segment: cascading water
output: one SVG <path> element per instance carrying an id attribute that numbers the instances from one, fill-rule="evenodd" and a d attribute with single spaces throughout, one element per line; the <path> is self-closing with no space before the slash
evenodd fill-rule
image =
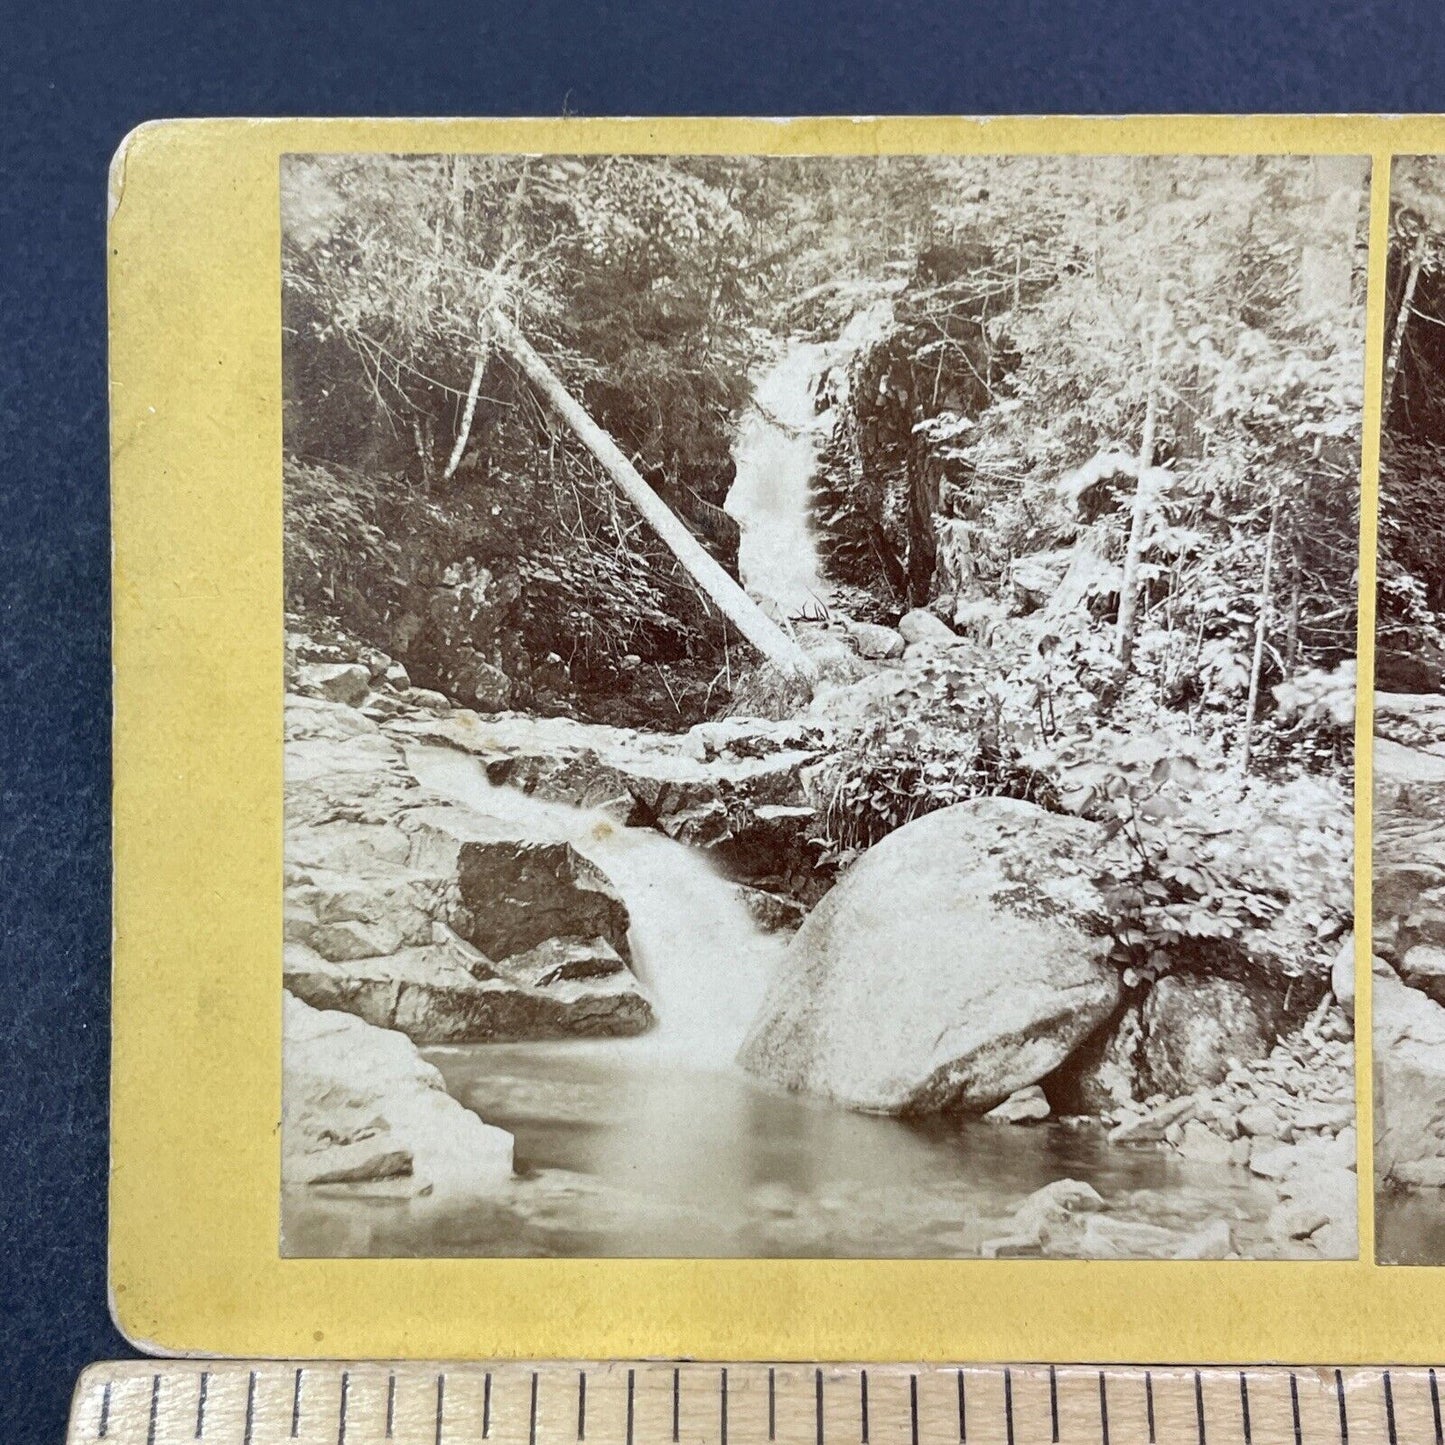
<path id="1" fill-rule="evenodd" d="M 493 786 L 476 760 L 445 748 L 414 748 L 408 754 L 408 766 L 423 785 L 514 828 L 519 838 L 566 841 L 601 868 L 623 895 L 631 918 L 629 936 L 635 971 L 653 1000 L 658 1023 L 645 1035 L 604 1045 L 686 1057 L 691 1068 L 730 1068 L 765 991 L 785 940 L 759 930 L 737 889 L 718 873 L 706 856 L 651 829 L 623 827 L 604 813 L 539 799 L 507 786 Z"/>
<path id="2" fill-rule="evenodd" d="M 828 597 L 811 520 L 810 488 L 827 413 L 820 416 L 815 405 L 815 385 L 827 362 L 827 349 L 818 344 L 793 340 L 758 380 L 752 404 L 742 418 L 733 449 L 737 475 L 724 507 L 740 526 L 739 573 L 748 592 L 789 618 L 826 604 Z"/>

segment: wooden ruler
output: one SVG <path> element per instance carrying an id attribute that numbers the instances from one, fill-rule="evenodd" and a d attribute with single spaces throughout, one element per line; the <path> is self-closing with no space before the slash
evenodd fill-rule
<path id="1" fill-rule="evenodd" d="M 131 1361 L 92 1366 L 76 1387 L 68 1438 L 71 1445 L 172 1445 L 200 1441 L 216 1445 L 476 1445 L 765 1445 L 1171 1445 L 1443 1445 L 1441 1392 L 1434 1369 L 975 1367 L 924 1365 L 713 1364 L 660 1362 L 443 1364 L 252 1361 Z"/>

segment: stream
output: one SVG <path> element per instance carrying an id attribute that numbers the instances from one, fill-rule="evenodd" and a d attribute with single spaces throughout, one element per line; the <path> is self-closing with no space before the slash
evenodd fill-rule
<path id="1" fill-rule="evenodd" d="M 1240 1248 L 1260 1237 L 1274 1195 L 1229 1166 L 1192 1163 L 1160 1151 L 1109 1146 L 1098 1126 L 1009 1126 L 953 1120 L 909 1121 L 859 1114 L 756 1082 L 733 1062 L 788 940 L 760 930 L 736 889 L 702 853 L 650 829 L 621 827 L 609 817 L 490 784 L 477 760 L 446 748 L 415 747 L 407 760 L 422 785 L 513 827 L 516 837 L 568 840 L 611 878 L 629 907 L 635 971 L 655 1005 L 657 1026 L 635 1038 L 437 1047 L 424 1050 L 456 1099 L 515 1136 L 515 1180 L 501 1196 L 478 1199 L 358 1197 L 343 1190 L 308 1190 L 287 1205 L 288 1252 L 332 1256 L 701 1256 L 953 1257 L 977 1255 L 1029 1193 L 1066 1176 L 1093 1184 L 1116 1216 L 1191 1232 L 1222 1216 L 1234 1223 Z M 736 448 L 738 477 L 727 505 L 742 527 L 740 569 L 750 591 L 789 615 L 827 597 L 808 511 L 817 440 L 813 382 L 823 361 L 819 347 L 794 341 L 760 374 L 754 407 L 744 416 Z"/>
<path id="2" fill-rule="evenodd" d="M 976 1255 L 984 1240 L 1006 1233 L 1009 1214 L 1033 1191 L 1064 1176 L 1091 1182 L 1120 1217 L 1191 1231 L 1223 1215 L 1245 1236 L 1261 1225 L 1272 1199 L 1239 1170 L 1189 1163 L 1156 1151 L 1109 1146 L 1101 1129 L 1050 1124 L 1025 1128 L 959 1120 L 906 1121 L 854 1113 L 753 1081 L 732 1061 L 787 940 L 760 931 L 735 890 L 702 853 L 652 830 L 621 827 L 605 816 L 490 784 L 479 762 L 449 749 L 418 746 L 407 759 L 423 785 L 513 826 L 522 837 L 568 840 L 610 876 L 628 903 L 636 971 L 657 1007 L 658 1025 L 636 1038 L 437 1047 L 424 1050 L 456 1099 L 514 1135 L 517 1178 L 497 1199 L 375 1199 L 314 1190 L 288 1206 L 287 1246 L 299 1254 L 399 1256 L 951 1257 Z"/>

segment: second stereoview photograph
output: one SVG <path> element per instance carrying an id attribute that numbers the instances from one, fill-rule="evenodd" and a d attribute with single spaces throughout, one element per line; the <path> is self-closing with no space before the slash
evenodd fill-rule
<path id="1" fill-rule="evenodd" d="M 707 157 L 300 154 L 281 166 L 286 649 L 283 1253 L 292 1256 L 742 1256 L 1317 1260 L 1356 1257 L 1352 802 L 1369 165 L 1352 157 Z M 1390 492 L 1400 512 L 1383 530 L 1381 686 L 1436 695 L 1445 672 L 1445 525 L 1436 476 L 1445 436 L 1445 280 L 1432 264 L 1439 189 L 1421 172 L 1397 216 Z M 1378 946 L 1417 1030 L 1443 1022 L 1445 855 L 1445 704 L 1384 699 L 1387 746 L 1423 756 L 1380 836 L 1409 836 Z M 1389 1180 L 1431 1184 L 1411 1114 Z M 1445 1232 L 1409 1204 L 1391 1237 L 1439 1248 Z"/>
<path id="2" fill-rule="evenodd" d="M 1378 1260 L 1390 1264 L 1445 1264 L 1445 157 L 1397 157 L 1392 172 L 1384 339 L 1376 639 L 1373 828 L 1373 1032 Z"/>

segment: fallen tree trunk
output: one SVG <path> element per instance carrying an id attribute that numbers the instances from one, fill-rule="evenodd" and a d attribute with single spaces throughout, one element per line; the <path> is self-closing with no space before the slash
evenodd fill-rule
<path id="1" fill-rule="evenodd" d="M 592 418 L 511 322 L 498 312 L 492 316 L 492 337 L 514 357 L 521 369 L 556 414 L 592 453 L 616 487 L 629 499 L 721 613 L 769 661 L 789 677 L 810 685 L 816 677 L 815 667 L 793 638 L 771 620 L 706 550 L 625 457 L 610 435 Z"/>

